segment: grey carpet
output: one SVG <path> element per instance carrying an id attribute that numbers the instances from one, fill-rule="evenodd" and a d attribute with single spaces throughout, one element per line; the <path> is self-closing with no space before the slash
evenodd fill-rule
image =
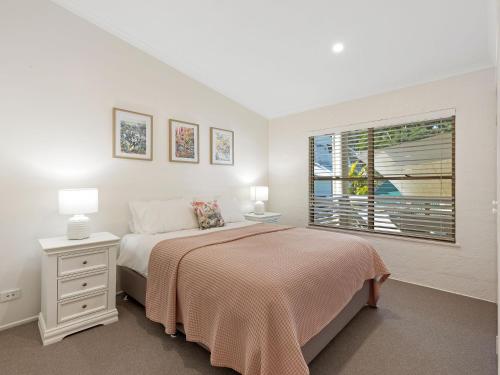
<path id="1" fill-rule="evenodd" d="M 496 305 L 431 289 L 390 280 L 383 287 L 379 309 L 364 308 L 311 364 L 311 375 L 354 374 L 386 375 L 393 374 L 471 374 L 475 375 L 496 374 L 495 338 L 496 334 Z M 120 300 L 118 304 L 120 322 L 105 326 L 98 327 L 66 337 L 62 342 L 44 348 L 41 344 L 35 322 L 0 332 L 0 375 L 27 374 L 80 374 L 84 375 L 93 374 L 182 374 L 237 374 L 231 370 L 211 367 L 209 363 L 209 354 L 195 344 L 186 342 L 183 336 L 173 339 L 163 333 L 162 327 L 147 320 L 142 307 L 133 301 L 125 302 Z"/>

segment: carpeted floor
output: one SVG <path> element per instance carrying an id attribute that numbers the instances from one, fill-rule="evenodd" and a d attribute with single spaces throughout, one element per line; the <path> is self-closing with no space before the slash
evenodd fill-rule
<path id="1" fill-rule="evenodd" d="M 496 374 L 495 338 L 496 334 L 496 304 L 489 303 L 400 282 L 389 280 L 383 287 L 383 294 L 378 309 L 365 308 L 329 345 L 310 365 L 311 375 L 357 374 L 383 375 L 398 374 L 432 374 L 471 375 Z M 98 327 L 66 337 L 62 342 L 44 348 L 41 344 L 35 322 L 0 332 L 0 375 L 24 374 L 63 375 L 112 374 L 169 374 L 237 374 L 231 370 L 211 367 L 209 363 L 209 354 L 195 344 L 186 342 L 182 336 L 173 339 L 163 333 L 162 327 L 147 320 L 142 307 L 132 301 L 124 302 L 120 300 L 118 306 L 120 317 L 119 323 Z"/>

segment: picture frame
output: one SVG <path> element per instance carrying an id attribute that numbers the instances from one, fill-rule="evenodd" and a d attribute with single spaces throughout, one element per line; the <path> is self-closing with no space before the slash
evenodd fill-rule
<path id="1" fill-rule="evenodd" d="M 179 120 L 169 119 L 169 146 L 170 150 L 169 155 L 169 161 L 173 162 L 194 163 L 199 163 L 199 125 L 197 124 Z"/>
<path id="2" fill-rule="evenodd" d="M 113 110 L 113 158 L 120 158 L 153 161 L 153 116 L 146 114 L 114 107 Z"/>
<path id="3" fill-rule="evenodd" d="M 234 165 L 234 131 L 230 130 L 211 127 L 210 130 L 210 163 L 217 165 Z"/>

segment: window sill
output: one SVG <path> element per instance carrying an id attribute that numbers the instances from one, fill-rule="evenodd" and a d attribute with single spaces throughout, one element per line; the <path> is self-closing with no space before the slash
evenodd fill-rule
<path id="1" fill-rule="evenodd" d="M 334 228 L 320 227 L 322 226 L 307 225 L 306 227 L 310 229 L 328 231 L 348 234 L 357 236 L 361 237 L 376 238 L 399 241 L 409 242 L 413 242 L 438 246 L 450 247 L 455 248 L 459 248 L 462 246 L 458 243 L 453 243 L 428 239 L 423 239 L 408 237 L 389 235 L 378 233 L 373 233 Z"/>

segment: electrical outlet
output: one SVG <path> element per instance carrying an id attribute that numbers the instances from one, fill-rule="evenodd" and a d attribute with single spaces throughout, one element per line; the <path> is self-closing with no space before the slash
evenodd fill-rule
<path id="1" fill-rule="evenodd" d="M 6 302 L 21 298 L 21 289 L 12 289 L 14 290 L 9 290 L 0 292 L 0 303 L 2 302 Z"/>

